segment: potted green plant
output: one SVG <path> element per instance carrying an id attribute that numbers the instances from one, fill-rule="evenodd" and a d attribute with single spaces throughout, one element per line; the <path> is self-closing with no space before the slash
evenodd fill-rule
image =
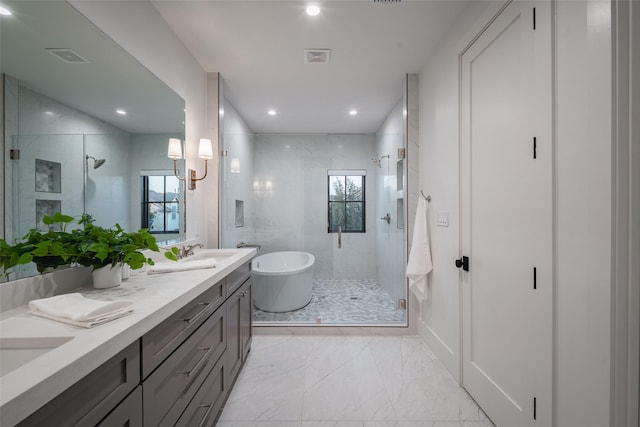
<path id="1" fill-rule="evenodd" d="M 22 265 L 34 262 L 39 273 L 44 273 L 59 267 L 73 263 L 77 254 L 75 242 L 71 234 L 66 231 L 67 225 L 75 219 L 70 216 L 57 213 L 50 217 L 45 215 L 43 222 L 51 228 L 45 232 L 33 228 L 15 244 L 11 245 L 4 240 L 0 238 L 0 263 L 5 275 L 9 274 L 10 269 L 18 265 Z"/>
<path id="2" fill-rule="evenodd" d="M 159 251 L 155 238 L 145 229 L 141 229 L 136 232 L 127 232 L 118 224 L 111 228 L 106 228 L 94 225 L 91 216 L 83 215 L 79 222 L 83 227 L 72 231 L 73 237 L 76 243 L 77 253 L 75 257 L 75 262 L 83 266 L 92 267 L 94 283 L 94 287 L 108 287 L 120 284 L 122 266 L 125 265 L 136 270 L 147 264 L 153 265 L 154 261 L 150 258 L 146 257 L 142 251 L 147 249 L 157 252 Z"/>
<path id="3" fill-rule="evenodd" d="M 67 264 L 91 267 L 94 273 L 94 287 L 106 287 L 115 286 L 120 283 L 122 264 L 137 270 L 146 264 L 154 265 L 154 261 L 146 256 L 142 251 L 147 249 L 158 252 L 159 250 L 155 239 L 147 229 L 141 229 L 136 232 L 125 232 L 118 223 L 110 229 L 95 225 L 91 215 L 83 214 L 78 222 L 81 227 L 66 232 L 67 225 L 73 221 L 73 217 L 57 213 L 51 217 L 44 217 L 43 222 L 51 227 L 60 229 L 41 232 L 36 229 L 30 230 L 17 244 L 11 245 L 0 239 L 0 263 L 6 274 L 11 267 L 35 261 L 39 273 L 44 273 L 49 268 L 54 268 Z M 164 253 L 166 258 L 175 260 L 175 250 Z"/>

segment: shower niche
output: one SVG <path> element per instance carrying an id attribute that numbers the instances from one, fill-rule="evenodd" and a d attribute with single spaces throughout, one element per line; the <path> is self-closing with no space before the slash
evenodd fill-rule
<path id="1" fill-rule="evenodd" d="M 61 163 L 54 162 L 40 159 L 35 159 L 35 191 L 38 192 L 57 193 L 61 193 Z"/>

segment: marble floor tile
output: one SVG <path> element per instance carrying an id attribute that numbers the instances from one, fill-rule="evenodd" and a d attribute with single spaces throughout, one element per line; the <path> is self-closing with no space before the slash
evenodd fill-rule
<path id="1" fill-rule="evenodd" d="M 251 353 L 226 404 L 218 425 L 222 427 L 426 427 L 492 427 L 491 422 L 464 389 L 460 388 L 418 336 L 254 336 Z"/>

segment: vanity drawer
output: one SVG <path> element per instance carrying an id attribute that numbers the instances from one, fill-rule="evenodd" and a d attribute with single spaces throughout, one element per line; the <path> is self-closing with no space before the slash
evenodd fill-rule
<path id="1" fill-rule="evenodd" d="M 135 388 L 140 383 L 140 348 L 139 339 L 50 402 L 18 425 L 22 427 L 31 426 L 95 426 Z"/>
<path id="2" fill-rule="evenodd" d="M 227 291 L 226 295 L 229 296 L 233 294 L 246 280 L 250 276 L 251 272 L 251 263 L 249 262 L 244 264 L 239 267 L 234 271 L 228 275 L 226 279 L 227 283 Z"/>
<path id="3" fill-rule="evenodd" d="M 144 426 L 172 426 L 178 419 L 216 362 L 223 353 L 226 347 L 226 329 L 225 310 L 218 310 L 196 331 L 143 382 Z"/>
<path id="4" fill-rule="evenodd" d="M 142 387 L 140 385 L 104 419 L 96 427 L 143 427 L 142 415 Z"/>
<path id="5" fill-rule="evenodd" d="M 226 372 L 225 357 L 221 357 L 218 361 L 209 374 L 176 424 L 176 427 L 191 427 L 195 426 L 202 427 L 208 427 L 214 425 L 219 411 L 223 405 L 228 386 L 225 382 Z"/>
<path id="6" fill-rule="evenodd" d="M 225 280 L 223 279 L 186 305 L 177 312 L 142 337 L 142 374 L 144 379 L 155 369 L 194 331 L 223 303 L 226 296 L 224 286 Z"/>

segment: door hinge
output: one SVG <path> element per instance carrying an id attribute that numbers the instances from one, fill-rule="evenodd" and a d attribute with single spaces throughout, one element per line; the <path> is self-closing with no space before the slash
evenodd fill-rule
<path id="1" fill-rule="evenodd" d="M 469 271 L 470 262 L 469 261 L 469 257 L 465 256 L 461 257 L 463 258 L 457 259 L 455 260 L 455 264 L 457 268 L 461 268 L 465 271 Z"/>
<path id="2" fill-rule="evenodd" d="M 536 30 L 536 9 L 534 6 L 533 11 L 533 30 Z"/>
<path id="3" fill-rule="evenodd" d="M 537 269 L 535 266 L 533 269 L 533 288 L 534 290 L 537 289 Z"/>
<path id="4" fill-rule="evenodd" d="M 537 399 L 535 396 L 533 399 L 533 419 L 536 420 L 537 418 Z"/>
<path id="5" fill-rule="evenodd" d="M 9 153 L 10 155 L 10 159 L 12 160 L 16 160 L 20 159 L 20 150 L 18 149 L 10 149 Z"/>
<path id="6" fill-rule="evenodd" d="M 536 159 L 537 157 L 537 137 L 534 136 L 533 139 L 533 159 Z"/>

